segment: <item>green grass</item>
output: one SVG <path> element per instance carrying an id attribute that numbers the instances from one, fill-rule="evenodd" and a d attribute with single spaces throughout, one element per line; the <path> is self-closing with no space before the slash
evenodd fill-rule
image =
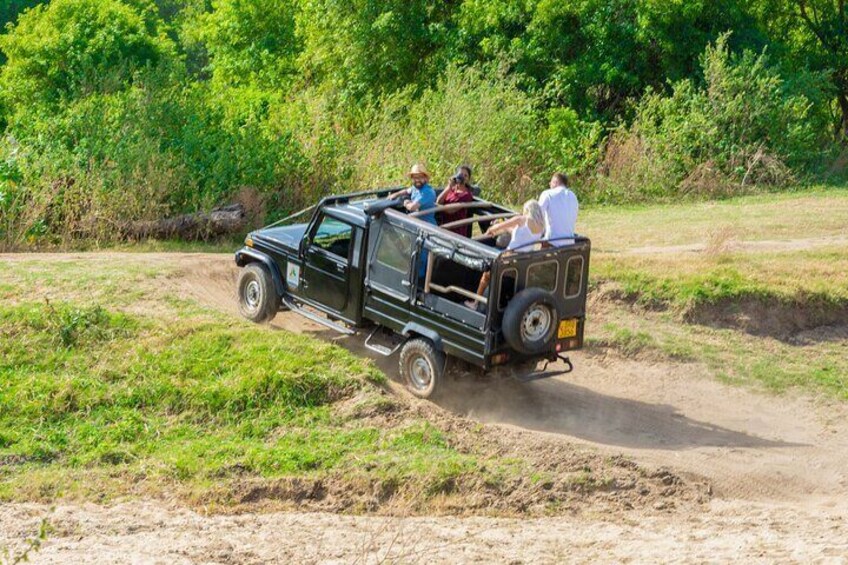
<path id="1" fill-rule="evenodd" d="M 706 256 L 697 254 L 629 255 L 613 255 L 595 254 L 591 274 L 594 281 L 612 281 L 618 283 L 624 293 L 645 304 L 664 303 L 682 307 L 704 304 L 713 304 L 750 298 L 776 302 L 802 301 L 807 303 L 838 306 L 848 304 L 848 254 L 836 249 L 786 252 L 746 253 L 727 253 L 716 256 Z"/>
<path id="2" fill-rule="evenodd" d="M 757 316 L 771 323 L 765 314 L 791 322 L 797 314 L 829 324 L 846 323 L 841 314 L 848 310 L 848 255 L 844 238 L 848 236 L 848 191 L 846 187 L 816 189 L 797 193 L 744 197 L 718 202 L 591 209 L 581 213 L 579 230 L 593 238 L 591 285 L 616 289 L 613 295 L 626 299 L 594 315 L 590 308 L 587 335 L 590 346 L 610 347 L 627 356 L 643 354 L 699 363 L 706 368 L 706 373 L 727 382 L 782 392 L 794 389 L 848 400 L 848 363 L 844 337 L 787 339 L 787 327 L 758 327 L 759 335 L 682 321 L 709 321 L 711 312 L 738 310 L 742 320 L 747 316 Z M 766 249 L 741 245 L 753 241 L 771 241 Z M 683 249 L 662 249 L 666 246 L 700 246 Z M 780 241 L 811 239 L 792 245 Z"/>
<path id="3" fill-rule="evenodd" d="M 655 360 L 662 358 L 670 361 L 688 363 L 706 378 L 716 378 L 730 384 L 756 388 L 773 393 L 784 393 L 794 391 L 848 401 L 848 358 L 845 354 L 845 338 L 803 340 L 796 342 L 746 334 L 738 330 L 717 328 L 695 324 L 682 324 L 673 312 L 656 312 L 630 308 L 624 305 L 609 305 L 601 315 L 590 319 L 587 328 L 587 347 L 590 352 L 598 348 L 611 348 L 624 357 L 636 357 L 646 355 Z"/>
<path id="4" fill-rule="evenodd" d="M 464 474 L 479 473 L 480 460 L 455 450 L 442 432 L 423 421 L 414 419 L 390 428 L 364 423 L 354 415 L 339 411 L 338 404 L 356 396 L 366 408 L 386 408 L 387 401 L 378 391 L 385 377 L 368 362 L 330 344 L 286 332 L 274 332 L 195 311 L 193 317 L 163 321 L 75 303 L 22 303 L 0 309 L 0 500 L 25 500 L 66 496 L 103 499 L 124 494 L 142 484 L 151 495 L 171 490 L 188 497 L 229 496 L 223 486 L 246 475 L 260 478 L 356 476 L 367 482 L 390 481 L 422 485 L 425 497 L 439 492 L 445 484 Z"/>

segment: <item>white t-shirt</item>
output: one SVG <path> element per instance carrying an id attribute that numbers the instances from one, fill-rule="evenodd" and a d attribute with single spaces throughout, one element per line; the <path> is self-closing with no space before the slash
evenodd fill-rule
<path id="1" fill-rule="evenodd" d="M 535 248 L 529 244 L 538 242 L 541 239 L 542 233 L 536 234 L 533 233 L 526 224 L 517 227 L 513 230 L 511 239 L 506 249 L 509 250 L 513 250 L 520 247 L 519 252 L 530 251 Z"/>
<path id="2" fill-rule="evenodd" d="M 550 242 L 557 247 L 573 243 L 573 239 L 557 239 L 574 236 L 578 210 L 578 202 L 574 193 L 565 186 L 560 186 L 543 191 L 538 201 L 545 217 L 545 240 L 558 240 Z"/>

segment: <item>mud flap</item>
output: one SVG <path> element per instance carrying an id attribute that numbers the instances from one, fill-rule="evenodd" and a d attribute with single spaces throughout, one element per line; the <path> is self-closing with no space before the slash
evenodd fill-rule
<path id="1" fill-rule="evenodd" d="M 546 370 L 550 361 L 546 361 L 541 371 L 531 373 L 524 375 L 514 375 L 513 378 L 519 382 L 523 383 L 554 377 L 572 372 L 574 368 L 572 363 L 568 357 L 557 354 L 556 358 L 562 361 L 566 365 L 565 369 L 549 371 Z"/>

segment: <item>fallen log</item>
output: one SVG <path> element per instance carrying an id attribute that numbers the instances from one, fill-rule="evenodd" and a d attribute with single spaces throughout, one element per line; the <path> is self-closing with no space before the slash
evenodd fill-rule
<path id="1" fill-rule="evenodd" d="M 156 220 L 135 222 L 128 226 L 127 235 L 139 239 L 148 238 L 163 239 L 176 238 L 188 240 L 201 240 L 223 235 L 232 234 L 240 231 L 245 227 L 247 219 L 244 206 L 240 204 L 234 204 L 224 207 L 217 208 L 207 212 L 200 212 Z"/>

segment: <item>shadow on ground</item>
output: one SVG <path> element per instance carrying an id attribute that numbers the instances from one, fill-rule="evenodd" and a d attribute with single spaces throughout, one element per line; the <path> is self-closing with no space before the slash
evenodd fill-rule
<path id="1" fill-rule="evenodd" d="M 609 446 L 640 449 L 681 450 L 702 447 L 779 448 L 799 445 L 793 443 L 771 440 L 688 418 L 671 405 L 655 404 L 613 396 L 567 382 L 561 377 L 527 383 L 505 378 L 476 377 L 467 373 L 448 374 L 436 404 L 456 414 L 483 422 L 512 425 L 530 430 L 562 435 Z M 308 332 L 317 337 L 337 344 L 358 355 L 372 358 L 378 367 L 398 383 L 397 356 L 379 357 L 364 347 L 364 335 L 342 336 L 329 330 L 321 329 Z"/>

